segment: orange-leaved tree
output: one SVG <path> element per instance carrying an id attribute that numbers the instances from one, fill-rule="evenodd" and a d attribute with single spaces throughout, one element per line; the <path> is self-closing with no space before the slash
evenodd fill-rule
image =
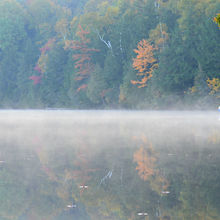
<path id="1" fill-rule="evenodd" d="M 145 182 L 151 175 L 152 177 L 155 173 L 155 164 L 156 160 L 155 153 L 152 146 L 151 144 L 147 150 L 142 146 L 134 153 L 133 159 L 137 164 L 136 170 L 138 170 L 138 173 L 141 179 L 143 179 Z"/>
<path id="2" fill-rule="evenodd" d="M 136 169 L 140 178 L 145 181 L 149 181 L 150 184 L 152 189 L 160 194 L 161 193 L 169 187 L 169 183 L 167 179 L 165 178 L 165 174 L 156 162 L 158 158 L 156 153 L 151 142 L 148 141 L 145 136 L 142 136 L 142 142 L 143 142 L 141 146 L 138 150 L 134 152 L 133 159 L 134 162 L 137 163 Z M 146 147 L 143 146 L 145 145 Z"/>
<path id="3" fill-rule="evenodd" d="M 88 37 L 89 31 L 85 30 L 79 24 L 79 30 L 76 34 L 76 36 L 80 39 L 77 41 L 66 41 L 65 44 L 65 49 L 69 49 L 68 48 L 72 49 L 77 52 L 73 55 L 73 58 L 75 62 L 75 68 L 78 69 L 77 74 L 77 78 L 76 76 L 75 80 L 84 80 L 88 78 L 93 70 L 94 70 L 94 66 L 92 62 L 91 63 L 92 52 L 98 52 L 99 50 L 92 48 L 89 47 L 90 40 Z M 77 90 L 78 91 L 82 90 L 80 89 L 84 89 L 88 86 L 86 84 L 82 84 Z"/>
<path id="4" fill-rule="evenodd" d="M 147 85 L 147 81 L 152 77 L 152 73 L 154 70 L 154 69 L 158 67 L 157 61 L 155 57 L 153 52 L 158 49 L 152 45 L 145 39 L 144 39 L 139 42 L 137 48 L 139 49 L 135 49 L 134 52 L 137 53 L 137 57 L 133 59 L 133 68 L 138 71 L 137 76 L 138 79 L 136 80 L 131 80 L 131 83 L 135 85 L 138 85 L 138 88 L 141 88 L 146 86 Z"/>

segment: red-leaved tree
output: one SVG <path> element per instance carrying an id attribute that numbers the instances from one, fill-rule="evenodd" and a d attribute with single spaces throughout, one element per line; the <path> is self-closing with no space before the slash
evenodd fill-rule
<path id="1" fill-rule="evenodd" d="M 87 84 L 84 81 L 89 78 L 90 74 L 94 70 L 94 66 L 92 62 L 91 63 L 92 52 L 98 52 L 99 50 L 92 48 L 89 47 L 90 40 L 88 37 L 89 31 L 85 30 L 79 24 L 79 29 L 76 35 L 79 39 L 80 40 L 70 41 L 66 41 L 65 44 L 65 49 L 71 49 L 75 51 L 75 53 L 73 56 L 73 58 L 75 62 L 75 67 L 78 71 L 77 72 L 77 77 L 75 77 L 75 80 L 81 81 L 83 82 L 81 86 L 77 89 L 77 93 L 78 92 L 83 89 L 87 88 Z"/>
<path id="2" fill-rule="evenodd" d="M 51 49 L 54 44 L 55 40 L 53 37 L 53 39 L 49 39 L 45 45 L 41 48 L 40 47 L 41 54 L 35 67 L 34 68 L 38 75 L 33 75 L 28 78 L 31 80 L 33 80 L 34 85 L 41 83 L 43 76 L 46 70 L 46 64 L 48 56 L 47 52 Z"/>

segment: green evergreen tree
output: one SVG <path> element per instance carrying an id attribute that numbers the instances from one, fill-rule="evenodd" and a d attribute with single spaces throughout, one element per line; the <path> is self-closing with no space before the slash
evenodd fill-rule
<path id="1" fill-rule="evenodd" d="M 114 105 L 118 103 L 119 89 L 120 83 L 122 79 L 122 67 L 119 59 L 119 61 L 118 61 L 116 56 L 114 55 L 109 51 L 105 59 L 105 61 L 103 71 L 103 77 L 107 84 L 106 89 L 105 99 L 109 106 Z"/>
<path id="2" fill-rule="evenodd" d="M 107 84 L 104 78 L 103 69 L 98 65 L 96 65 L 95 69 L 91 74 L 88 85 L 87 91 L 87 95 L 91 102 L 99 106 L 99 107 L 105 104 L 105 97 L 107 90 Z"/>
<path id="3" fill-rule="evenodd" d="M 42 80 L 41 91 L 42 97 L 41 95 L 42 101 L 43 101 L 45 106 L 52 107 L 66 106 L 66 102 L 67 104 L 69 99 L 67 94 L 69 87 L 65 88 L 64 85 L 65 76 L 64 69 L 65 66 L 67 61 L 67 55 L 66 51 L 62 48 L 62 45 L 58 45 L 50 50 L 48 54 L 48 60 L 46 64 L 46 71 L 44 75 Z"/>

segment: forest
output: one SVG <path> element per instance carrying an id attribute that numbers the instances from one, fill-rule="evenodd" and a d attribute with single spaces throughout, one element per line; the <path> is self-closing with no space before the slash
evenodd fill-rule
<path id="1" fill-rule="evenodd" d="M 57 108 L 80 109 L 216 109 L 220 100 L 220 4 L 219 0 L 63 0 L 0 0 L 0 108 Z"/>

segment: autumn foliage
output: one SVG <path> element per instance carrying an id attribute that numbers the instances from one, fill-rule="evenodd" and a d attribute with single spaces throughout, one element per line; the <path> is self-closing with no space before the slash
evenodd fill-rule
<path id="1" fill-rule="evenodd" d="M 28 78 L 31 80 L 33 80 L 33 84 L 36 85 L 40 83 L 41 83 L 42 75 L 36 76 L 37 75 L 33 75 Z"/>
<path id="2" fill-rule="evenodd" d="M 146 86 L 147 85 L 147 81 L 152 77 L 152 73 L 154 70 L 154 69 L 158 67 L 157 61 L 154 57 L 154 56 L 153 52 L 158 49 L 157 48 L 150 44 L 147 40 L 143 39 L 143 40 L 139 42 L 137 48 L 139 49 L 135 49 L 134 52 L 137 53 L 137 57 L 133 59 L 133 68 L 138 71 L 137 76 L 138 76 L 138 80 L 131 80 L 131 83 L 135 85 L 138 85 L 138 88 L 141 88 Z"/>
<path id="3" fill-rule="evenodd" d="M 137 164 L 136 170 L 138 170 L 138 174 L 142 180 L 143 179 L 145 182 L 150 176 L 154 175 L 155 171 L 154 170 L 156 160 L 154 151 L 152 147 L 152 145 L 149 145 L 151 146 L 147 149 L 145 149 L 142 145 L 134 154 L 133 159 Z"/>
<path id="4" fill-rule="evenodd" d="M 55 39 L 53 38 L 51 39 L 49 39 L 45 45 L 41 48 L 40 47 L 41 54 L 35 67 L 34 66 L 34 70 L 40 75 L 33 75 L 28 78 L 31 80 L 33 80 L 34 85 L 41 83 L 43 77 L 45 72 L 46 72 L 46 62 L 48 58 L 48 56 L 47 52 L 50 51 L 53 46 L 55 42 Z"/>
<path id="5" fill-rule="evenodd" d="M 214 78 L 212 79 L 208 79 L 207 82 L 209 88 L 211 89 L 210 94 L 214 94 L 218 92 L 220 89 L 220 79 L 218 78 Z"/>
<path id="6" fill-rule="evenodd" d="M 219 28 L 220 28 L 220 14 L 219 12 L 216 16 L 216 17 L 213 18 L 214 22 L 217 23 Z"/>
<path id="7" fill-rule="evenodd" d="M 148 141 L 145 136 L 142 136 L 141 141 L 142 139 L 142 144 L 140 148 L 135 152 L 134 153 L 133 157 L 133 161 L 137 164 L 136 169 L 140 178 L 145 181 L 149 181 L 150 184 L 153 190 L 159 193 L 159 194 L 165 190 L 169 187 L 169 183 L 165 176 L 163 171 L 159 168 L 157 163 L 156 163 L 158 159 L 157 154 L 154 150 L 151 142 Z M 135 140 L 137 139 L 135 136 Z"/>
<path id="8" fill-rule="evenodd" d="M 75 62 L 75 68 L 78 69 L 77 73 L 77 77 L 74 79 L 77 80 L 82 80 L 87 79 L 90 75 L 90 73 L 94 70 L 94 66 L 91 61 L 92 52 L 96 52 L 100 50 L 98 50 L 93 48 L 89 48 L 88 44 L 90 43 L 90 40 L 87 35 L 90 33 L 89 31 L 85 30 L 79 25 L 79 30 L 76 34 L 76 36 L 80 39 L 77 41 L 66 41 L 65 44 L 65 49 L 67 49 L 69 48 L 77 52 L 73 55 L 73 58 Z M 84 85 L 77 90 L 78 91 L 82 90 L 80 89 L 84 89 L 88 86 Z"/>
<path id="9" fill-rule="evenodd" d="M 158 50 L 162 51 L 164 48 L 165 44 L 169 38 L 169 36 L 167 32 L 168 30 L 168 28 L 166 24 L 160 24 L 162 23 L 158 24 L 156 28 L 150 31 L 149 36 L 149 41 L 154 43 L 158 49 Z"/>

